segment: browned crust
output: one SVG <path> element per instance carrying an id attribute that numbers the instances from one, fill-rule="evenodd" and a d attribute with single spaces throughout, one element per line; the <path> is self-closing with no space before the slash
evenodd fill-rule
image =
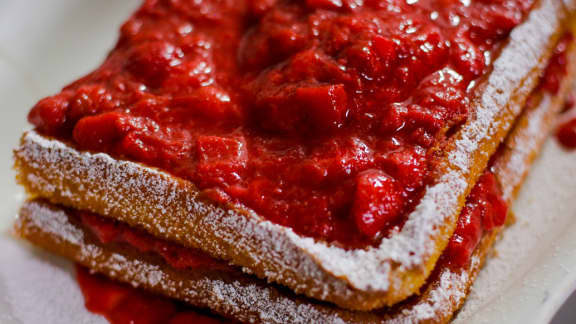
<path id="1" fill-rule="evenodd" d="M 509 62 L 496 61 L 502 69 L 491 74 L 483 85 L 473 106 L 480 109 L 456 135 L 444 152 L 439 168 L 441 175 L 458 174 L 467 182 L 453 191 L 457 193 L 442 221 L 426 238 L 425 251 L 417 254 L 421 259 L 404 263 L 391 257 L 385 258 L 391 252 L 384 244 L 370 254 L 377 257 L 364 268 L 371 269 L 370 276 L 363 275 L 363 271 L 350 271 L 357 262 L 345 262 L 349 255 L 339 251 L 339 263 L 347 266 L 341 269 L 325 259 L 326 250 L 335 250 L 320 243 L 310 244 L 285 229 L 262 222 L 258 216 L 244 209 L 223 207 L 201 200 L 193 184 L 142 166 L 134 170 L 134 163 L 117 165 L 113 169 L 101 155 L 92 155 L 92 161 L 73 160 L 73 154 L 64 159 L 66 153 L 53 148 L 42 147 L 23 138 L 21 146 L 14 152 L 19 181 L 32 196 L 44 197 L 55 203 L 99 213 L 145 229 L 154 235 L 205 251 L 218 258 L 229 260 L 260 277 L 286 285 L 297 293 L 303 293 L 313 298 L 332 302 L 344 308 L 366 310 L 394 304 L 410 296 L 422 286 L 431 272 L 454 229 L 459 212 L 470 189 L 518 115 L 544 66 L 561 31 L 560 22 L 566 18 L 567 10 L 563 3 L 552 0 L 542 0 L 526 23 L 518 27 L 515 36 L 504 49 L 519 49 L 518 59 L 537 58 L 537 64 L 529 66 L 518 65 L 508 57 Z M 469 135 L 479 124 L 479 111 L 493 109 L 490 104 L 500 108 L 482 131 L 490 135 L 485 137 Z M 452 155 L 465 140 L 474 140 L 475 149 L 468 152 L 469 165 L 463 166 L 455 163 Z M 534 28 L 544 22 L 556 25 L 554 34 L 548 37 L 543 36 L 551 27 Z M 167 200 L 155 191 L 159 182 L 165 185 L 160 189 L 171 198 Z M 545 10 L 549 21 L 533 18 Z M 94 169 L 101 169 L 102 178 L 93 178 Z M 358 252 L 354 258 L 360 260 L 369 253 Z M 507 73 L 502 65 L 507 63 L 513 71 Z M 405 250 L 405 254 L 414 254 L 412 250 Z M 372 284 L 363 284 L 369 277 Z M 448 186 L 456 183 L 446 180 Z"/>

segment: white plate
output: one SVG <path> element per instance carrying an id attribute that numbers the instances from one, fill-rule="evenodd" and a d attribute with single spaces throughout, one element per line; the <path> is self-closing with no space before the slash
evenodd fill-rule
<path id="1" fill-rule="evenodd" d="M 0 96 L 3 106 L 0 112 L 0 171 L 3 181 L 0 185 L 0 201 L 4 208 L 0 213 L 0 289 L 0 322 L 12 323 L 104 323 L 100 317 L 90 315 L 83 308 L 81 296 L 73 280 L 69 264 L 14 240 L 6 234 L 23 196 L 13 179 L 11 150 L 17 143 L 20 132 L 28 127 L 25 120 L 26 112 L 41 97 L 54 93 L 61 87 L 95 67 L 114 43 L 119 25 L 138 4 L 139 0 L 83 0 L 0 0 Z M 514 208 L 519 222 L 505 232 L 504 240 L 498 244 L 499 256 L 491 260 L 478 279 L 467 303 L 457 319 L 457 323 L 546 323 L 576 286 L 576 183 L 576 152 L 568 153 L 561 150 L 552 139 L 547 143 L 543 156 L 536 164 Z"/>

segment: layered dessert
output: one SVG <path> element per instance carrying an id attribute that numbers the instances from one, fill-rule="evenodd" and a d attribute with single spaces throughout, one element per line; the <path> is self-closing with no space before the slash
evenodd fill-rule
<path id="1" fill-rule="evenodd" d="M 332 1 L 159 1 L 145 1 L 122 27 L 117 44 L 100 67 L 54 95 L 39 101 L 28 114 L 34 130 L 24 134 L 15 154 L 18 179 L 33 199 L 25 204 L 15 228 L 22 237 L 114 279 L 214 311 L 226 317 L 253 322 L 370 322 L 412 320 L 448 321 L 463 302 L 473 280 L 508 215 L 508 207 L 565 98 L 572 80 L 571 3 L 550 0 L 448 1 Z"/>

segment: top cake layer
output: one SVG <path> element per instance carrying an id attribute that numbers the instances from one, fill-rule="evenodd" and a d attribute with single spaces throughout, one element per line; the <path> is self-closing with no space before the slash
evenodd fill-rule
<path id="1" fill-rule="evenodd" d="M 423 0 L 354 1 L 326 0 L 288 1 L 260 0 L 250 1 L 148 1 L 123 25 L 118 43 L 100 68 L 37 104 L 28 117 L 40 132 L 73 142 L 78 148 L 110 153 L 114 157 L 143 162 L 194 182 L 206 195 L 220 202 L 241 203 L 274 223 L 290 227 L 299 234 L 352 247 L 375 245 L 392 231 L 401 227 L 408 213 L 418 204 L 426 186 L 434 182 L 436 155 L 446 141 L 471 115 L 471 100 L 476 84 L 489 69 L 510 31 L 521 22 L 533 4 L 533 0 L 467 1 Z"/>

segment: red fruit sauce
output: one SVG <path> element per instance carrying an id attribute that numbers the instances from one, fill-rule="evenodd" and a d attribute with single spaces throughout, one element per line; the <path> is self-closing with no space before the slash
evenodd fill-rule
<path id="1" fill-rule="evenodd" d="M 550 59 L 542 77 L 540 81 L 540 88 L 553 95 L 557 94 L 560 89 L 561 82 L 567 73 L 568 54 L 567 52 L 573 41 L 573 34 L 567 31 L 562 37 L 557 44 L 552 56 Z"/>
<path id="2" fill-rule="evenodd" d="M 555 95 L 559 89 L 560 82 L 567 72 L 568 55 L 567 51 L 573 39 L 573 34 L 567 33 L 559 43 L 552 57 L 549 65 L 546 70 L 542 80 L 542 87 L 550 93 Z M 556 133 L 557 139 L 564 147 L 572 149 L 576 147 L 576 113 L 573 108 L 574 106 L 574 99 L 572 94 L 567 99 L 564 111 L 565 115 L 561 124 L 558 128 Z"/>
<path id="3" fill-rule="evenodd" d="M 114 243 L 127 244 L 144 253 L 151 253 L 161 256 L 170 266 L 180 269 L 199 269 L 197 268 L 216 270 L 231 270 L 234 268 L 225 262 L 211 257 L 199 250 L 189 248 L 157 238 L 141 230 L 135 229 L 125 224 L 90 213 L 86 212 L 76 212 L 80 218 L 82 224 L 92 232 L 98 239 L 102 243 Z"/>
<path id="4" fill-rule="evenodd" d="M 207 324 L 236 323 L 196 309 L 182 303 L 163 297 L 152 295 L 140 289 L 136 289 L 124 284 L 113 281 L 101 275 L 93 274 L 81 266 L 77 266 L 77 280 L 85 300 L 85 306 L 89 311 L 103 316 L 112 324 Z"/>
<path id="5" fill-rule="evenodd" d="M 481 239 L 484 233 L 492 230 L 497 227 L 504 225 L 508 211 L 508 207 L 506 202 L 502 197 L 501 190 L 494 175 L 489 171 L 485 171 L 472 190 L 463 209 L 460 214 L 456 228 L 442 257 L 447 259 L 450 264 L 457 267 L 461 267 L 468 264 L 473 253 Z"/>
<path id="6" fill-rule="evenodd" d="M 401 226 L 406 215 L 417 203 L 430 177 L 429 169 L 434 165 L 432 148 L 441 146 L 448 133 L 466 121 L 474 81 L 487 71 L 510 31 L 522 21 L 535 0 L 462 1 L 458 0 L 363 0 L 328 1 L 324 0 L 228 0 L 216 1 L 148 0 L 122 27 L 118 43 L 102 65 L 92 73 L 64 88 L 60 93 L 42 100 L 29 113 L 29 121 L 42 133 L 74 142 L 79 148 L 110 153 L 117 158 L 128 159 L 155 166 L 196 183 L 202 190 L 219 190 L 228 202 L 244 204 L 269 220 L 292 228 L 299 234 L 352 247 L 376 244 L 396 226 Z M 381 188 L 369 187 L 380 182 Z"/>
<path id="7" fill-rule="evenodd" d="M 569 149 L 576 149 L 576 118 L 573 118 L 561 124 L 556 133 L 558 141 L 565 147 Z"/>

